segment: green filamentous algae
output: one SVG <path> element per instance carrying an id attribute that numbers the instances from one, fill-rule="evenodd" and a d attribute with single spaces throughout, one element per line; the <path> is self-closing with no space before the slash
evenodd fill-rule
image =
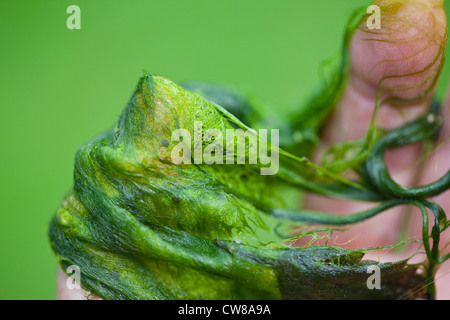
<path id="1" fill-rule="evenodd" d="M 406 297 L 428 279 L 416 273 L 416 267 L 407 265 L 406 261 L 379 264 L 372 261 L 362 261 L 363 251 L 324 246 L 295 248 L 285 245 L 285 238 L 280 231 L 308 224 L 314 232 L 325 225 L 340 225 L 358 222 L 395 205 L 408 203 L 425 206 L 420 199 L 391 199 L 371 184 L 339 178 L 304 159 L 300 159 L 280 149 L 280 168 L 276 175 L 260 175 L 261 164 L 222 165 L 218 164 L 173 164 L 170 154 L 177 143 L 171 140 L 173 131 L 182 128 L 193 133 L 193 122 L 202 121 L 204 130 L 215 128 L 226 134 L 227 129 L 247 127 L 225 109 L 161 77 L 146 74 L 140 80 L 134 94 L 116 126 L 82 146 L 75 156 L 74 185 L 52 220 L 49 232 L 51 243 L 63 270 L 73 264 L 81 269 L 81 287 L 105 299 L 315 299 L 394 298 Z M 376 209 L 347 216 L 335 216 L 287 208 L 280 191 L 286 188 L 299 188 L 325 195 L 382 202 Z M 383 275 L 382 290 L 367 289 L 368 265 L 376 264 Z M 445 217 L 440 217 L 440 229 L 446 224 Z M 203 151 L 212 142 L 203 142 Z M 375 170 L 367 162 L 366 171 Z"/>
<path id="2" fill-rule="evenodd" d="M 296 113 L 278 124 L 264 118 L 250 100 L 238 93 L 201 83 L 187 83 L 182 87 L 162 77 L 146 74 L 142 76 L 130 101 L 114 127 L 83 145 L 76 154 L 73 186 L 53 218 L 49 230 L 50 242 L 64 272 L 72 265 L 80 268 L 82 288 L 104 299 L 383 299 L 434 298 L 434 275 L 439 264 L 450 258 L 450 254 L 442 256 L 439 250 L 440 233 L 450 226 L 443 209 L 428 199 L 450 189 L 450 172 L 430 185 L 408 188 L 398 185 L 390 176 L 383 158 L 385 150 L 413 143 L 433 141 L 441 125 L 438 102 L 434 101 L 427 115 L 391 132 L 379 131 L 372 122 L 365 139 L 331 146 L 320 166 L 307 160 L 319 140 L 319 132 L 346 87 L 349 61 L 348 52 L 350 37 L 362 21 L 359 13 L 351 18 L 344 39 L 341 60 L 327 86 Z M 397 205 L 410 205 L 419 208 L 423 218 L 422 241 L 427 260 L 420 265 L 409 265 L 407 260 L 389 263 L 362 260 L 367 249 L 345 249 L 328 245 L 293 247 L 288 244 L 304 237 L 334 232 L 337 227 L 363 221 Z M 367 211 L 337 215 L 298 209 L 298 200 L 306 191 L 324 196 L 376 203 Z M 379 270 L 382 277 L 381 288 L 371 290 L 368 285 L 369 270 Z M 280 128 L 279 145 L 255 129 Z M 231 149 L 224 150 L 229 130 L 244 132 L 244 140 L 234 135 Z M 277 156 L 276 173 L 262 174 L 268 167 L 268 154 Z M 215 161 L 198 162 L 196 150 L 210 155 Z M 266 153 L 257 153 L 252 162 L 251 143 L 255 147 L 266 145 Z M 199 139 L 172 139 L 177 131 Z M 434 215 L 433 225 L 429 225 L 427 209 Z M 182 161 L 174 161 L 173 154 L 183 156 Z M 353 171 L 352 180 L 342 173 Z"/>

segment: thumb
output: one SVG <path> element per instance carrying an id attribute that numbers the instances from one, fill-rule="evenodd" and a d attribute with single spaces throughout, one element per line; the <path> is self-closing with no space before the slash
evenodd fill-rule
<path id="1" fill-rule="evenodd" d="M 440 73 L 447 39 L 447 29 L 446 18 L 442 0 L 376 0 L 373 4 L 380 8 L 381 29 L 367 29 L 367 17 L 363 19 L 354 34 L 349 47 L 351 65 L 348 87 L 337 107 L 335 114 L 329 126 L 334 129 L 323 137 L 333 143 L 361 138 L 367 132 L 375 105 L 379 107 L 376 116 L 376 124 L 387 129 L 395 128 L 425 112 L 434 92 L 435 86 Z"/>
<path id="2" fill-rule="evenodd" d="M 349 50 L 351 66 L 347 87 L 322 133 L 323 149 L 340 142 L 363 138 L 369 129 L 373 114 L 376 107 L 375 125 L 388 129 L 396 128 L 426 112 L 428 106 L 432 98 L 441 69 L 447 37 L 447 27 L 443 1 L 437 0 L 379 0 L 372 3 L 380 8 L 381 29 L 368 29 L 364 18 L 354 33 L 349 46 Z M 392 208 L 388 213 L 378 216 L 339 236 L 341 243 L 353 240 L 346 246 L 353 247 L 366 247 L 388 245 L 398 242 L 398 234 L 402 220 L 402 207 Z M 403 185 L 410 186 L 415 184 L 415 170 L 403 170 L 412 165 L 419 155 L 419 145 L 409 145 L 386 153 L 386 163 L 394 180 Z M 308 209 L 336 214 L 347 214 L 367 209 L 374 204 L 347 202 L 336 199 L 324 199 L 315 195 L 309 195 L 306 200 L 305 205 Z M 316 161 L 323 151 L 317 150 Z"/>

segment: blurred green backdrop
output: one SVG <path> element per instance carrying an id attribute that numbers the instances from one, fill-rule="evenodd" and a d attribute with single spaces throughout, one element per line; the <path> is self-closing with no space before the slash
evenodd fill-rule
<path id="1" fill-rule="evenodd" d="M 319 83 L 319 67 L 324 60 L 335 56 L 339 49 L 346 20 L 355 8 L 369 5 L 369 1 L 361 0 L 270 1 L 262 0 L 173 0 L 169 1 L 139 0 L 55 0 L 25 1 L 1 0 L 0 5 L 0 101 L 1 105 L 0 210 L 0 299 L 53 299 L 55 295 L 56 260 L 51 252 L 47 237 L 48 222 L 72 184 L 73 158 L 78 147 L 85 141 L 114 124 L 129 98 L 143 69 L 162 75 L 174 81 L 201 80 L 230 85 L 246 92 L 275 107 L 265 111 L 278 114 L 295 109 Z M 68 30 L 66 7 L 76 3 L 81 9 L 81 30 Z M 446 86 L 448 71 L 446 66 L 440 92 Z"/>

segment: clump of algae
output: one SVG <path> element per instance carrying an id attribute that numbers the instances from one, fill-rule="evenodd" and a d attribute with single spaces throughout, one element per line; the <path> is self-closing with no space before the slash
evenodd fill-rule
<path id="1" fill-rule="evenodd" d="M 226 130 L 234 128 L 249 129 L 251 116 L 246 117 L 246 125 L 224 108 L 161 77 L 144 74 L 116 126 L 88 142 L 80 148 L 75 157 L 74 185 L 51 222 L 49 233 L 52 246 L 64 271 L 70 265 L 78 265 L 82 273 L 81 284 L 84 289 L 105 299 L 305 299 L 402 298 L 433 297 L 433 273 L 436 266 L 449 257 L 441 257 L 438 250 L 439 236 L 449 225 L 444 213 L 439 206 L 425 199 L 448 190 L 450 183 L 449 173 L 431 185 L 415 188 L 405 188 L 393 182 L 383 164 L 383 153 L 387 148 L 432 139 L 441 123 L 428 121 L 429 117 L 422 118 L 383 136 L 372 135 L 362 146 L 358 161 L 345 161 L 345 168 L 357 171 L 360 179 L 350 180 L 271 144 L 269 150 L 280 154 L 280 169 L 276 175 L 261 176 L 261 163 L 240 165 L 174 164 L 170 156 L 176 144 L 170 139 L 174 130 L 183 128 L 194 134 L 194 121 L 202 121 L 204 131 L 215 128 L 226 136 Z M 308 234 L 321 231 L 325 227 L 352 224 L 369 218 L 391 207 L 405 204 L 418 206 L 423 214 L 423 243 L 428 258 L 425 274 L 417 274 L 417 266 L 408 265 L 406 261 L 383 263 L 362 260 L 365 249 L 354 250 L 325 246 L 291 247 L 286 245 L 287 238 L 280 231 L 308 228 Z M 303 131 L 305 137 L 315 137 L 345 87 L 348 71 L 348 41 L 361 20 L 354 18 L 350 24 L 344 42 L 343 58 L 332 85 L 289 121 L 291 132 Z M 381 202 L 378 207 L 362 212 L 338 216 L 304 210 L 291 209 L 282 199 L 285 188 L 299 189 L 332 197 Z M 368 264 L 376 264 L 383 274 L 383 290 L 368 290 L 366 286 Z M 285 148 L 308 156 L 314 138 L 300 141 L 291 140 Z M 435 223 L 430 236 L 428 229 L 427 208 L 435 214 Z M 438 118 L 436 106 L 429 111 Z M 202 151 L 213 142 L 203 142 Z"/>

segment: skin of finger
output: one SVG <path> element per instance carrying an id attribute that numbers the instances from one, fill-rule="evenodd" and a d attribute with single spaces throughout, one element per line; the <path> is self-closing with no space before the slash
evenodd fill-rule
<path id="1" fill-rule="evenodd" d="M 58 269 L 57 278 L 57 282 L 56 299 L 59 300 L 87 300 L 85 295 L 85 291 L 82 289 L 70 289 L 68 285 L 67 284 L 69 280 L 72 283 L 73 280 L 66 275 L 59 267 Z"/>
<path id="2" fill-rule="evenodd" d="M 388 0 L 379 0 L 372 3 L 381 8 L 381 29 L 368 29 L 364 21 L 355 33 L 352 40 L 351 53 L 353 58 L 350 72 L 352 83 L 359 92 L 373 100 L 376 94 L 380 95 L 380 100 L 389 97 L 401 98 L 402 105 L 415 106 L 429 99 L 432 91 L 427 95 L 422 95 L 431 87 L 438 76 L 440 70 L 439 66 L 443 57 L 447 35 L 446 15 L 441 0 Z M 408 110 L 407 117 L 415 117 L 415 114 Z M 390 98 L 391 104 L 397 104 Z"/>

